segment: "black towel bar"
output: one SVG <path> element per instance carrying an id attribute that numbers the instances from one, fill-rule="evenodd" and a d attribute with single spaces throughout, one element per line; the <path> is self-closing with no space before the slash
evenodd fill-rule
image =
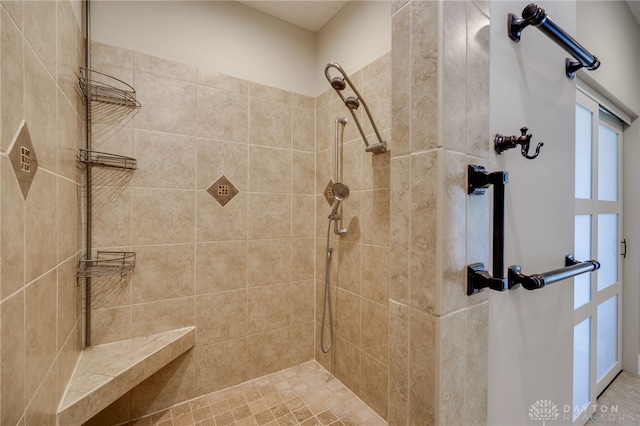
<path id="1" fill-rule="evenodd" d="M 522 19 L 511 13 L 508 14 L 508 37 L 515 42 L 519 42 L 522 30 L 530 25 L 534 26 L 546 35 L 577 60 L 573 61 L 567 58 L 565 62 L 565 68 L 566 76 L 570 79 L 574 79 L 576 71 L 583 67 L 588 70 L 596 70 L 600 65 L 600 61 L 569 35 L 556 25 L 554 21 L 548 17 L 544 9 L 538 6 L 534 3 L 530 3 L 522 12 Z"/>
<path id="2" fill-rule="evenodd" d="M 600 263 L 595 260 L 591 260 L 580 262 L 574 259 L 573 255 L 570 254 L 565 256 L 565 267 L 539 274 L 535 274 L 527 276 L 521 273 L 521 267 L 517 265 L 510 266 L 508 270 L 508 285 L 509 289 L 515 288 L 520 285 L 527 290 L 534 290 L 542 288 L 549 284 L 576 276 L 585 273 L 594 271 L 600 268 Z"/>

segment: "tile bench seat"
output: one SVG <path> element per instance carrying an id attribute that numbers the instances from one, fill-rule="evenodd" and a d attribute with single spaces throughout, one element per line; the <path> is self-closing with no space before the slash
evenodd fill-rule
<path id="1" fill-rule="evenodd" d="M 147 336 L 101 345 L 88 347 L 82 351 L 73 374 L 58 408 L 57 417 L 57 424 L 61 426 L 81 425 L 139 384 L 195 345 L 195 326 L 178 329 Z"/>

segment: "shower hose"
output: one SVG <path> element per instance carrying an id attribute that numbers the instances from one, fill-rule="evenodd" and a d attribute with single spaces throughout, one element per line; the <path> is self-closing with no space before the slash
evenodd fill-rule
<path id="1" fill-rule="evenodd" d="M 333 248 L 330 243 L 330 234 L 332 222 L 333 219 L 330 217 L 328 222 L 326 251 L 325 274 L 324 300 L 321 327 L 321 348 L 323 353 L 328 353 L 332 346 L 333 338 L 333 326 L 330 295 L 330 264 L 331 264 Z M 324 326 L 325 328 L 325 322 L 327 315 L 328 310 L 329 332 L 329 340 L 327 348 L 325 349 L 324 339 L 325 333 Z"/>

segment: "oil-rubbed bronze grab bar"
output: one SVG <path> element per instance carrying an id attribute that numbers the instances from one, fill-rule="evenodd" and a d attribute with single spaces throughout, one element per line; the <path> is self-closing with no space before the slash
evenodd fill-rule
<path id="1" fill-rule="evenodd" d="M 565 65 L 566 76 L 570 79 L 575 78 L 575 72 L 584 67 L 586 69 L 591 71 L 597 69 L 600 65 L 600 61 L 554 23 L 552 19 L 548 17 L 544 9 L 539 7 L 535 3 L 531 3 L 522 11 L 522 19 L 511 13 L 508 14 L 508 37 L 515 42 L 519 42 L 522 30 L 530 25 L 535 26 L 557 44 L 576 59 L 576 61 L 566 58 Z"/>
<path id="2" fill-rule="evenodd" d="M 504 188 L 508 180 L 508 173 L 504 171 L 489 173 L 482 166 L 468 165 L 468 194 L 473 195 L 483 195 L 487 187 L 494 185 L 493 220 L 493 276 L 487 272 L 483 263 L 475 263 L 467 266 L 467 295 L 473 295 L 487 288 L 498 291 L 506 291 L 521 286 L 528 290 L 540 289 L 549 284 L 599 269 L 600 263 L 595 260 L 590 260 L 583 262 L 576 261 L 571 254 L 565 256 L 565 267 L 540 274 L 535 274 L 528 276 L 521 273 L 521 267 L 517 265 L 509 266 L 507 279 L 504 275 Z"/>
<path id="3" fill-rule="evenodd" d="M 576 261 L 571 253 L 565 256 L 565 267 L 539 274 L 535 274 L 528 276 L 521 273 L 521 267 L 517 265 L 510 266 L 508 272 L 508 285 L 509 289 L 515 288 L 520 285 L 527 290 L 534 290 L 542 288 L 547 285 L 558 281 L 566 279 L 585 273 L 594 271 L 600 268 L 600 263 L 595 260 L 590 260 L 582 262 Z"/>
<path id="4" fill-rule="evenodd" d="M 493 277 L 486 271 L 483 263 L 475 263 L 467 266 L 467 295 L 475 294 L 487 287 L 497 291 L 504 291 L 508 289 L 508 282 L 504 275 L 504 195 L 505 185 L 508 181 L 508 172 L 501 171 L 490 173 L 486 171 L 484 167 L 476 165 L 468 165 L 468 194 L 473 195 L 483 195 L 490 185 L 494 185 L 493 214 Z"/>

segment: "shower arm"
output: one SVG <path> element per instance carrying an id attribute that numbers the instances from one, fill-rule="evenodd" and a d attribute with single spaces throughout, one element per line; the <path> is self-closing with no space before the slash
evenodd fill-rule
<path id="1" fill-rule="evenodd" d="M 325 68 L 325 76 L 330 83 L 332 78 L 329 74 L 329 68 L 334 68 L 339 71 L 342 76 L 356 96 L 357 100 L 364 106 L 365 111 L 374 131 L 379 143 L 383 148 L 380 152 L 371 148 L 378 145 L 371 145 L 365 135 L 365 133 L 353 109 L 352 108 L 348 108 L 356 124 L 366 146 L 365 151 L 369 152 L 374 151 L 374 153 L 383 153 L 387 151 L 387 147 L 386 143 L 381 136 L 366 102 L 362 97 L 357 89 L 340 65 L 334 62 L 329 62 Z M 334 88 L 334 89 L 345 105 L 346 105 L 346 99 L 341 92 L 341 91 Z"/>

